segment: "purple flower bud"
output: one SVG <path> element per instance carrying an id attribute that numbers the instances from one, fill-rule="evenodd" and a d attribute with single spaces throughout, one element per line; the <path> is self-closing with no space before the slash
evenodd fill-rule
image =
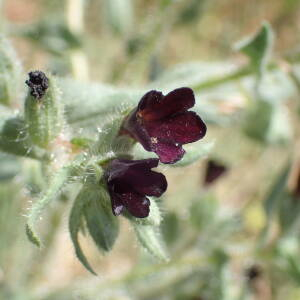
<path id="1" fill-rule="evenodd" d="M 41 99 L 44 95 L 49 86 L 49 81 L 45 74 L 41 71 L 33 71 L 28 73 L 29 77 L 29 80 L 25 80 L 27 81 L 25 82 L 30 88 L 30 93 L 33 97 L 37 99 Z"/>
<path id="2" fill-rule="evenodd" d="M 208 185 L 212 184 L 216 180 L 227 172 L 227 167 L 213 160 L 209 160 L 207 164 L 205 176 L 204 181 L 204 185 Z"/>
<path id="3" fill-rule="evenodd" d="M 185 152 L 181 145 L 194 142 L 204 137 L 206 133 L 206 125 L 196 113 L 187 110 L 195 105 L 195 100 L 193 91 L 189 88 L 180 88 L 174 90 L 165 96 L 160 92 L 153 90 L 145 94 L 141 99 L 137 107 L 129 115 L 124 121 L 121 132 L 123 134 L 127 134 L 141 143 L 145 150 L 155 152 L 158 156 L 161 162 L 167 164 L 174 163 L 181 159 Z"/>
<path id="4" fill-rule="evenodd" d="M 149 215 L 150 207 L 150 200 L 145 196 L 152 196 L 159 197 L 167 190 L 167 182 L 165 177 L 163 174 L 150 170 L 158 166 L 159 159 L 130 160 L 120 159 L 115 159 L 109 164 L 105 174 L 105 178 L 110 196 L 112 205 L 113 214 L 117 216 L 126 208 L 130 214 L 138 218 L 144 218 Z"/>
<path id="5" fill-rule="evenodd" d="M 257 265 L 254 265 L 252 266 L 246 270 L 246 276 L 249 281 L 253 281 L 259 278 L 260 276 L 261 278 L 262 272 L 263 274 L 261 267 Z"/>
<path id="6" fill-rule="evenodd" d="M 292 193 L 295 198 L 300 198 L 300 170 L 299 168 L 298 173 L 296 179 L 295 185 L 293 191 L 293 193 Z"/>

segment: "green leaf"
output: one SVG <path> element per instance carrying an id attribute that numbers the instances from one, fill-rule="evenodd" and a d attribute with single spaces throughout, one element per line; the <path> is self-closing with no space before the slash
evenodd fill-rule
<path id="1" fill-rule="evenodd" d="M 69 79 L 65 79 L 61 78 L 58 83 L 64 95 L 63 100 L 66 107 L 66 116 L 69 123 L 76 124 L 80 126 L 91 126 L 94 128 L 103 126 L 103 122 L 109 122 L 111 119 L 125 111 L 129 111 L 135 107 L 143 94 L 143 91 L 139 90 L 120 88 L 118 88 L 108 85 L 92 83 L 85 83 Z"/>
<path id="2" fill-rule="evenodd" d="M 23 83 L 22 76 L 22 70 L 20 61 L 17 56 L 12 46 L 9 41 L 0 35 L 0 103 L 5 105 L 9 105 L 15 103 L 19 101 L 22 94 L 22 87 Z"/>
<path id="3" fill-rule="evenodd" d="M 157 156 L 154 152 L 150 152 L 146 151 L 140 143 L 136 143 L 133 147 L 132 152 L 133 158 L 136 159 L 142 159 L 153 158 L 157 158 Z"/>
<path id="4" fill-rule="evenodd" d="M 168 256 L 167 254 L 160 235 L 159 229 L 155 226 L 136 224 L 138 223 L 132 223 L 138 240 L 143 247 L 144 248 L 152 255 L 159 260 L 168 261 Z"/>
<path id="5" fill-rule="evenodd" d="M 289 117 L 289 113 L 285 105 L 280 103 L 271 103 L 267 101 L 261 100 L 255 100 L 251 105 L 248 111 L 244 120 L 243 130 L 249 137 L 261 142 L 265 142 L 271 144 L 284 144 L 291 140 L 293 134 L 292 129 L 291 123 Z"/>
<path id="6" fill-rule="evenodd" d="M 179 25 L 186 24 L 194 24 L 194 22 L 196 22 L 200 19 L 201 15 L 205 10 L 205 7 L 207 2 L 205 1 L 192 0 L 192 1 L 187 2 L 186 4 L 181 11 L 178 17 L 178 23 Z"/>
<path id="7" fill-rule="evenodd" d="M 290 163 L 287 163 L 283 168 L 279 175 L 278 175 L 274 183 L 270 189 L 266 198 L 264 201 L 264 208 L 267 218 L 267 223 L 261 234 L 259 241 L 259 244 L 265 244 L 266 240 L 267 240 L 270 227 L 281 205 L 281 201 L 283 201 L 286 199 L 285 195 L 288 176 L 290 169 Z"/>
<path id="8" fill-rule="evenodd" d="M 128 34 L 132 30 L 133 24 L 133 5 L 132 0 L 104 0 L 104 12 L 105 12 L 104 16 L 107 22 L 115 33 L 125 35 L 123 34 Z"/>
<path id="9" fill-rule="evenodd" d="M 72 138 L 70 142 L 75 146 L 82 149 L 86 149 L 89 148 L 93 141 L 93 140 L 83 137 L 76 137 Z"/>
<path id="10" fill-rule="evenodd" d="M 97 157 L 97 161 L 100 165 L 111 159 L 118 157 L 128 158 L 129 152 L 134 144 L 134 140 L 128 137 L 124 136 L 119 136 L 120 128 L 124 119 L 124 115 L 121 114 L 120 116 L 116 116 L 111 120 L 104 125 L 103 127 L 98 129 L 99 133 L 97 142 L 91 147 L 90 152 Z"/>
<path id="11" fill-rule="evenodd" d="M 268 132 L 272 117 L 273 110 L 274 108 L 272 104 L 266 101 L 260 100 L 253 102 L 244 119 L 243 129 L 246 135 L 253 139 L 257 140 L 261 142 L 265 142 Z"/>
<path id="12" fill-rule="evenodd" d="M 49 87 L 46 92 L 46 93 L 41 99 L 37 99 L 28 92 L 25 102 L 25 122 L 28 127 L 28 131 L 31 138 L 34 143 L 39 146 L 43 148 L 47 148 L 52 141 L 58 136 L 62 129 L 64 124 L 63 115 L 63 110 L 61 98 L 61 93 L 56 84 L 55 79 L 51 76 L 49 79 Z"/>
<path id="13" fill-rule="evenodd" d="M 266 138 L 267 141 L 272 144 L 283 144 L 291 140 L 292 138 L 293 133 L 291 123 L 291 121 L 289 117 L 289 112 L 286 106 L 278 104 L 279 105 L 274 105 L 270 122 Z"/>
<path id="14" fill-rule="evenodd" d="M 0 182 L 2 181 L 11 179 L 19 173 L 21 169 L 21 165 L 18 159 L 10 155 L 2 153 L 0 153 Z"/>
<path id="15" fill-rule="evenodd" d="M 281 228 L 283 233 L 287 233 L 291 229 L 293 229 L 293 225 L 297 225 L 297 220 L 299 220 L 300 212 L 300 203 L 297 198 L 291 195 L 286 191 L 282 193 L 281 197 L 281 201 L 280 201 L 278 210 L 279 216 L 279 220 Z"/>
<path id="16" fill-rule="evenodd" d="M 214 146 L 214 141 L 206 141 L 200 140 L 200 141 L 186 145 L 183 146 L 186 152 L 182 160 L 170 166 L 175 167 L 180 167 L 187 166 L 199 160 L 207 157 L 212 150 Z"/>
<path id="17" fill-rule="evenodd" d="M 212 224 L 216 221 L 216 217 L 218 212 L 218 203 L 216 199 L 212 195 L 208 194 L 207 194 L 202 197 L 193 202 L 189 210 L 190 212 L 190 221 L 193 226 L 198 230 L 203 230 L 206 228 L 210 228 Z"/>
<path id="18" fill-rule="evenodd" d="M 22 163 L 22 175 L 24 178 L 24 182 L 28 191 L 32 197 L 35 197 L 41 195 L 41 192 L 48 186 L 47 177 L 46 179 L 43 173 L 43 165 L 40 161 L 34 160 L 24 160 Z"/>
<path id="19" fill-rule="evenodd" d="M 178 217 L 176 213 L 170 212 L 165 215 L 161 225 L 162 234 L 164 239 L 168 245 L 172 245 L 180 236 L 180 222 Z"/>
<path id="20" fill-rule="evenodd" d="M 1 129 L 0 136 L 0 150 L 7 153 L 22 156 L 38 159 L 46 159 L 46 153 L 43 149 L 39 149 L 38 147 L 33 146 L 29 137 L 26 125 L 23 119 L 19 117 L 13 117 L 13 118 L 6 120 L 3 125 Z"/>
<path id="21" fill-rule="evenodd" d="M 111 202 L 108 194 L 104 187 L 98 183 L 97 185 L 88 185 L 84 187 L 85 193 L 85 200 L 86 204 L 84 208 L 84 215 L 86 222 L 86 224 L 90 234 L 98 248 L 103 251 L 110 251 L 112 248 L 115 242 L 119 232 L 119 225 L 118 218 L 112 214 Z"/>
<path id="22" fill-rule="evenodd" d="M 6 121 L 11 118 L 15 117 L 15 113 L 10 109 L 7 107 L 0 104 L 0 128 L 2 128 Z"/>
<path id="23" fill-rule="evenodd" d="M 274 36 L 271 26 L 265 22 L 260 29 L 254 36 L 247 38 L 243 41 L 238 43 L 236 47 L 238 50 L 245 54 L 250 58 L 252 66 L 254 67 L 256 71 L 262 75 L 266 68 L 270 54 L 271 54 L 273 44 Z"/>
<path id="24" fill-rule="evenodd" d="M 78 240 L 78 234 L 81 228 L 82 224 L 82 220 L 84 212 L 84 208 L 86 204 L 87 194 L 88 190 L 84 188 L 80 191 L 80 192 L 76 198 L 71 211 L 69 219 L 69 228 L 70 234 L 75 250 L 76 255 L 79 260 L 84 266 L 87 270 L 89 270 L 92 274 L 97 275 L 88 262 L 82 250 Z"/>
<path id="25" fill-rule="evenodd" d="M 19 27 L 15 26 L 15 32 L 20 35 L 30 40 L 38 46 L 53 54 L 61 56 L 64 52 L 80 48 L 82 43 L 80 37 L 71 32 L 65 24 L 55 16 L 44 18 L 40 21 L 26 26 L 23 25 Z"/>
<path id="26" fill-rule="evenodd" d="M 274 70 L 266 72 L 264 77 L 262 78 L 260 83 L 261 87 L 259 93 L 260 98 L 275 104 L 281 104 L 286 101 L 297 95 L 297 89 L 290 77 L 290 75 L 284 71 L 280 69 L 274 69 Z M 254 78 L 249 78 L 246 80 L 244 80 L 244 87 L 249 95 L 255 98 L 255 93 L 253 90 Z"/>
<path id="27" fill-rule="evenodd" d="M 69 182 L 69 181 L 73 176 L 78 174 L 78 170 L 84 169 L 82 165 L 88 161 L 88 157 L 85 155 L 78 155 L 73 161 L 73 162 L 57 171 L 55 175 L 51 178 L 49 183 L 48 188 L 45 192 L 32 206 L 29 211 L 27 218 L 28 219 L 27 224 L 26 230 L 29 240 L 33 242 L 40 247 L 41 243 L 34 230 L 35 224 L 39 219 L 43 211 L 49 204 L 53 200 L 58 196 L 65 184 Z"/>
<path id="28" fill-rule="evenodd" d="M 47 190 L 41 198 L 34 202 L 29 212 L 27 219 L 28 219 L 26 227 L 26 232 L 29 240 L 35 244 L 40 248 L 41 243 L 39 239 L 34 230 L 35 224 L 39 219 L 43 211 L 49 204 L 53 200 L 57 197 L 63 187 L 69 179 L 71 168 L 69 167 L 64 167 L 59 171 L 57 172 L 50 182 Z"/>
<path id="29" fill-rule="evenodd" d="M 238 71 L 236 66 L 232 63 L 228 62 L 223 62 L 219 61 L 215 62 L 195 61 L 175 65 L 168 69 L 159 76 L 156 80 L 151 82 L 147 87 L 147 90 L 154 89 L 161 90 L 165 93 L 167 93 L 174 89 L 185 86 L 190 87 L 194 89 L 198 92 L 203 90 L 207 88 L 214 87 L 215 81 L 219 86 L 223 83 L 227 83 L 226 78 L 231 75 Z M 201 99 L 204 97 L 200 94 Z M 249 71 L 247 74 L 249 75 Z"/>
<path id="30" fill-rule="evenodd" d="M 268 219 L 268 221 L 275 212 L 278 207 L 279 202 L 282 197 L 284 191 L 286 187 L 288 175 L 290 170 L 290 164 L 288 163 L 282 170 L 276 179 L 269 192 L 264 202 L 264 206 Z"/>

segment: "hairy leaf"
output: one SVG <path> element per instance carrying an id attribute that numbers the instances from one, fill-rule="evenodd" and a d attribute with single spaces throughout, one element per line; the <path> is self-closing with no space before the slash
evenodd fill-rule
<path id="1" fill-rule="evenodd" d="M 76 256 L 85 267 L 88 271 L 89 270 L 92 274 L 97 275 L 88 262 L 82 250 L 78 240 L 78 234 L 81 228 L 82 224 L 82 220 L 84 212 L 84 209 L 88 195 L 88 190 L 84 188 L 83 188 L 78 195 L 74 203 L 70 214 L 69 221 L 69 228 L 70 234 L 75 250 Z"/>
<path id="2" fill-rule="evenodd" d="M 18 159 L 17 159 L 13 156 L 5 154 L 0 152 L 0 182 L 4 180 L 7 180 L 12 178 L 19 173 L 21 169 L 21 165 Z"/>
<path id="3" fill-rule="evenodd" d="M 41 243 L 35 232 L 34 228 L 41 215 L 44 210 L 52 201 L 56 199 L 59 194 L 64 186 L 72 177 L 77 171 L 80 167 L 87 159 L 87 157 L 83 155 L 79 155 L 72 163 L 60 169 L 51 179 L 47 189 L 43 195 L 37 200 L 33 204 L 29 211 L 27 224 L 26 226 L 26 230 L 28 237 L 32 242 L 40 247 Z"/>
<path id="4" fill-rule="evenodd" d="M 38 159 L 46 159 L 46 153 L 43 149 L 33 146 L 29 137 L 26 125 L 23 119 L 19 117 L 13 117 L 13 118 L 6 120 L 3 125 L 1 129 L 0 136 L 0 149 L 1 151 L 20 156 L 23 156 Z"/>
<path id="5" fill-rule="evenodd" d="M 272 49 L 274 36 L 271 26 L 265 22 L 260 29 L 254 36 L 250 37 L 243 41 L 238 43 L 237 49 L 245 54 L 249 57 L 254 68 L 261 74 L 264 72 Z"/>
<path id="6" fill-rule="evenodd" d="M 84 215 L 86 222 L 86 224 L 90 234 L 98 248 L 103 251 L 110 251 L 114 244 L 119 232 L 119 225 L 118 218 L 113 215 L 111 207 L 110 199 L 108 194 L 104 187 L 99 184 L 97 185 L 88 185 L 85 189 L 85 200 L 86 204 L 84 208 Z"/>
<path id="7" fill-rule="evenodd" d="M 134 223 L 132 223 L 138 240 L 143 247 L 144 248 L 152 255 L 159 260 L 168 261 L 168 256 L 167 254 L 160 235 L 159 229 L 155 226 L 145 225 Z"/>
<path id="8" fill-rule="evenodd" d="M 9 105 L 15 103 L 19 101 L 23 93 L 21 88 L 23 83 L 22 76 L 22 70 L 20 62 L 11 44 L 7 39 L 0 35 L 0 103 L 5 105 Z"/>

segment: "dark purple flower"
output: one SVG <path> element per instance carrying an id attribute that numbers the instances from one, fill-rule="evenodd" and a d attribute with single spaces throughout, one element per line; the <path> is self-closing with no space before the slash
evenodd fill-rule
<path id="1" fill-rule="evenodd" d="M 298 169 L 298 173 L 296 179 L 295 185 L 293 191 L 293 196 L 296 198 L 300 198 L 300 169 Z"/>
<path id="2" fill-rule="evenodd" d="M 157 167 L 159 160 L 154 158 L 152 159 L 136 160 L 114 159 L 109 165 L 105 173 L 105 177 L 112 204 L 112 210 L 114 215 L 119 215 L 126 208 L 130 214 L 138 218 L 143 218 L 149 216 L 150 206 L 150 200 L 145 196 L 152 196 L 159 197 L 167 190 L 167 182 L 165 177 L 163 174 L 150 170 L 153 168 Z"/>
<path id="3" fill-rule="evenodd" d="M 261 267 L 257 265 L 254 265 L 252 266 L 246 270 L 246 276 L 249 281 L 253 281 L 258 278 L 261 277 L 262 273 L 262 271 Z"/>
<path id="4" fill-rule="evenodd" d="M 182 158 L 185 152 L 181 145 L 197 141 L 205 136 L 206 132 L 206 125 L 196 113 L 188 110 L 195 105 L 195 99 L 193 91 L 189 88 L 184 87 L 174 90 L 165 96 L 161 92 L 153 90 L 145 94 L 141 99 L 137 107 L 129 115 L 124 121 L 121 132 L 129 135 L 141 143 L 145 150 L 155 152 L 162 163 L 174 163 Z"/>
<path id="5" fill-rule="evenodd" d="M 220 163 L 213 160 L 209 160 L 207 164 L 206 171 L 204 179 L 204 185 L 209 185 L 213 183 L 216 180 L 227 172 L 227 167 Z"/>

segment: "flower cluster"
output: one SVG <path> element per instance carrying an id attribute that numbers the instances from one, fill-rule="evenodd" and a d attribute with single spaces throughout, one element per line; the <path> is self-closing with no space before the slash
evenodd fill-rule
<path id="1" fill-rule="evenodd" d="M 181 145 L 197 141 L 204 137 L 206 133 L 206 125 L 197 114 L 189 109 L 193 107 L 195 103 L 195 99 L 193 91 L 189 88 L 184 87 L 174 90 L 165 96 L 159 91 L 152 90 L 145 94 L 141 99 L 137 107 L 125 118 L 120 131 L 120 135 L 129 135 L 143 146 L 145 150 L 155 152 L 160 159 L 129 160 L 119 159 L 114 159 L 107 167 L 105 174 L 105 178 L 110 196 L 113 214 L 117 216 L 126 208 L 131 215 L 139 218 L 143 218 L 149 216 L 150 206 L 150 200 L 145 196 L 150 196 L 159 197 L 167 190 L 167 181 L 163 174 L 150 170 L 157 167 L 159 162 L 166 164 L 173 164 L 181 159 L 185 152 Z"/>

